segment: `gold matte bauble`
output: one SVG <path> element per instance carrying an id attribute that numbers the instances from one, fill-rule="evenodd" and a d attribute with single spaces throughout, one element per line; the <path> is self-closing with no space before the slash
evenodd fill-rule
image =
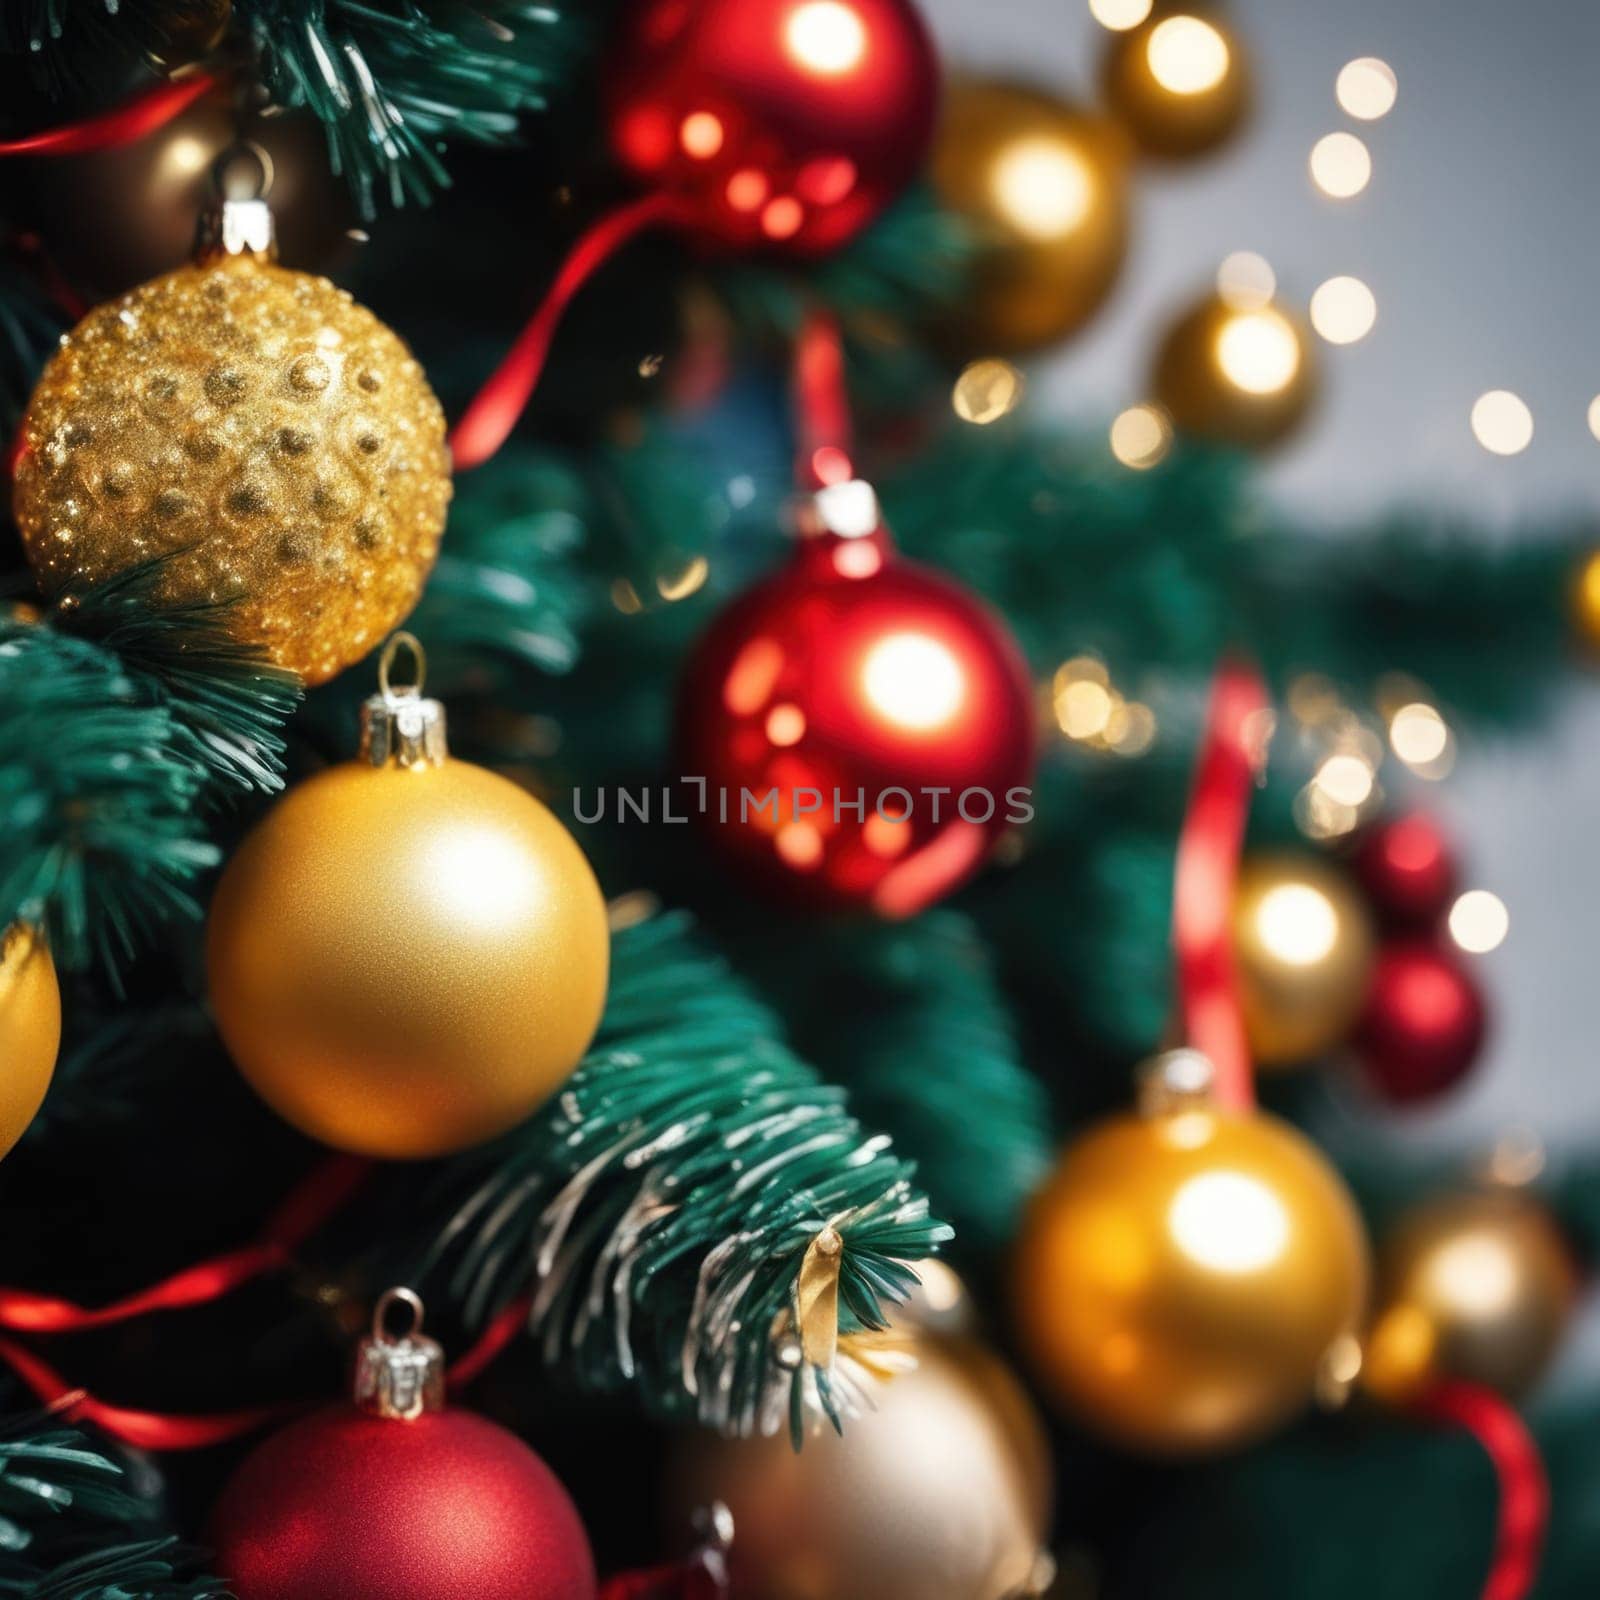
<path id="1" fill-rule="evenodd" d="M 1207 10 L 1190 11 L 1170 4 L 1160 5 L 1146 21 L 1133 29 L 1113 33 L 1107 43 L 1101 77 L 1105 99 L 1113 114 L 1123 123 L 1144 153 L 1161 158 L 1186 159 L 1212 152 L 1233 136 L 1249 112 L 1252 97 L 1250 66 L 1238 39 L 1222 18 Z"/>
<path id="2" fill-rule="evenodd" d="M 233 601 L 225 620 L 230 632 L 316 684 L 363 656 L 410 610 L 435 559 L 451 490 L 443 413 L 419 366 L 392 331 L 330 282 L 242 254 L 181 268 L 95 310 L 65 338 L 37 384 L 24 423 L 13 505 L 29 558 L 47 590 L 100 582 L 163 555 L 160 597 L 169 602 Z"/>
<path id="3" fill-rule="evenodd" d="M 1261 1065 L 1277 1066 L 1303 1062 L 1341 1043 L 1355 1022 L 1365 999 L 1375 945 L 1369 915 L 1358 889 L 1337 869 L 1307 855 L 1267 853 L 1247 857 L 1240 874 L 1233 909 L 1233 944 L 1240 997 L 1253 1058 Z"/>
<path id="4" fill-rule="evenodd" d="M 606 990 L 609 940 L 605 905 L 592 870 L 573 837 L 546 807 L 503 776 L 435 752 L 412 763 L 357 761 L 331 768 L 290 791 L 242 845 L 223 873 L 210 912 L 207 955 L 212 1001 L 221 1034 L 240 1071 L 279 1114 L 308 1134 L 340 1149 L 394 1159 L 433 1157 L 483 1141 L 525 1119 L 574 1069 L 598 1026 Z"/>
<path id="5" fill-rule="evenodd" d="M 846 1421 L 842 1435 L 818 1427 L 797 1454 L 787 1435 L 735 1441 L 701 1434 L 686 1440 L 668 1471 L 670 1527 L 682 1527 L 691 1511 L 720 1499 L 732 1512 L 731 1591 L 742 1600 L 1007 1600 L 1027 1590 L 1044 1541 L 1050 1492 L 1049 1456 L 1038 1419 L 1012 1375 L 979 1345 L 926 1333 L 915 1339 L 916 1369 L 886 1377 L 874 1392 L 874 1408 Z"/>
<path id="6" fill-rule="evenodd" d="M 32 929 L 17 923 L 0 935 L 0 1158 L 12 1149 L 39 1110 L 51 1081 L 60 1044 L 61 1008 L 57 979 L 48 948 Z"/>
<path id="7" fill-rule="evenodd" d="M 1573 587 L 1573 609 L 1581 641 L 1591 653 L 1600 652 L 1600 551 L 1587 557 L 1579 569 Z"/>
<path id="8" fill-rule="evenodd" d="M 1531 1193 L 1509 1187 L 1451 1195 L 1426 1202 L 1400 1218 L 1379 1254 L 1379 1311 L 1370 1334 L 1362 1373 L 1365 1387 L 1386 1400 L 1403 1404 L 1444 1378 L 1485 1385 L 1514 1400 L 1526 1395 L 1545 1373 L 1570 1324 L 1578 1292 L 1573 1257 L 1547 1208 Z"/>
<path id="9" fill-rule="evenodd" d="M 193 103 L 160 129 L 129 143 L 81 154 L 39 156 L 15 161 L 7 196 L 14 219 L 39 235 L 46 258 L 79 293 L 92 300 L 114 296 L 188 262 L 193 247 L 196 216 L 208 199 L 213 166 L 238 139 L 238 120 L 229 88 L 223 86 Z M 353 246 L 346 234 L 357 217 L 344 179 L 331 170 L 324 129 L 312 115 L 301 113 L 251 120 L 249 140 L 267 154 L 273 168 L 272 201 L 282 259 L 304 270 L 327 271 Z"/>
<path id="10" fill-rule="evenodd" d="M 1107 121 L 1047 93 L 1006 82 L 960 79 L 947 87 L 932 167 L 933 182 L 943 207 L 966 220 L 977 247 L 971 286 L 950 322 L 949 342 L 967 353 L 989 354 L 1030 350 L 1057 342 L 1086 323 L 1108 295 L 1125 256 L 1128 230 L 1127 142 Z"/>
<path id="11" fill-rule="evenodd" d="M 1363 1316 L 1370 1268 L 1361 1220 L 1342 1180 L 1317 1149 L 1291 1127 L 1264 1113 L 1229 1113 L 1204 1101 L 1112 1118 L 1069 1146 L 1055 1175 L 1034 1200 L 1015 1261 L 1015 1297 L 1021 1333 L 1041 1376 L 1075 1414 L 1123 1448 L 1156 1454 L 1192 1454 L 1240 1447 L 1287 1421 L 1311 1402 L 1329 1359 L 1347 1345 Z"/>
<path id="12" fill-rule="evenodd" d="M 1309 331 L 1301 318 L 1278 304 L 1238 304 L 1212 293 L 1172 325 L 1158 351 L 1151 376 L 1152 397 L 1165 409 L 1177 429 L 1194 437 L 1243 448 L 1265 449 L 1287 440 L 1310 411 L 1318 390 L 1315 351 Z"/>

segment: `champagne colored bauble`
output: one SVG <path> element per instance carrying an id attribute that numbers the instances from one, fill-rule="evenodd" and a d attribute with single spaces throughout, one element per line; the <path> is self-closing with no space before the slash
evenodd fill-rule
<path id="1" fill-rule="evenodd" d="M 60 994 L 52 959 L 42 939 L 31 929 L 18 923 L 0 935 L 0 1158 L 13 1148 L 40 1108 L 51 1081 L 59 1049 L 61 1026 Z"/>
<path id="2" fill-rule="evenodd" d="M 1102 86 L 1107 104 L 1132 135 L 1145 155 L 1182 160 L 1207 154 L 1227 142 L 1245 120 L 1253 98 L 1249 63 L 1237 37 L 1222 18 L 1207 10 L 1191 11 L 1166 3 L 1138 27 L 1110 35 L 1102 67 Z"/>
<path id="3" fill-rule="evenodd" d="M 911 0 L 633 0 L 622 12 L 604 74 L 608 130 L 616 156 L 638 179 L 675 197 L 682 219 L 704 240 L 744 249 L 761 246 L 809 256 L 834 251 L 872 222 L 904 189 L 926 160 L 937 108 L 938 62 L 927 28 Z"/>
<path id="4" fill-rule="evenodd" d="M 1329 1049 L 1345 1039 L 1361 1012 L 1372 964 L 1373 938 L 1364 901 L 1340 870 L 1310 857 L 1294 854 L 1261 854 L 1247 858 L 1240 873 L 1233 913 L 1233 941 L 1240 997 L 1253 1058 L 1264 1067 L 1300 1063 Z"/>
<path id="5" fill-rule="evenodd" d="M 156 131 L 132 142 L 75 155 L 40 156 L 14 162 L 7 193 L 15 219 L 39 234 L 47 259 L 80 294 L 95 300 L 117 295 L 188 262 L 192 251 L 196 216 L 209 197 L 213 166 L 238 139 L 238 122 L 229 89 L 220 85 Z M 345 232 L 357 220 L 346 183 L 330 168 L 326 138 L 318 121 L 307 113 L 253 120 L 249 138 L 273 164 L 272 198 L 280 247 L 284 258 L 308 269 L 329 270 L 341 254 L 354 249 Z"/>
<path id="6" fill-rule="evenodd" d="M 207 953 L 213 1006 L 225 1042 L 243 1075 L 281 1116 L 315 1138 L 342 1149 L 393 1159 L 432 1157 L 499 1135 L 533 1112 L 574 1069 L 598 1026 L 608 979 L 606 908 L 593 873 L 574 839 L 546 807 L 501 775 L 442 755 L 442 728 L 429 730 L 427 749 L 394 750 L 379 729 L 409 712 L 438 716 L 436 702 L 379 698 L 368 707 L 369 758 L 333 767 L 293 789 L 246 840 L 225 870 L 211 907 Z"/>
<path id="7" fill-rule="evenodd" d="M 1116 127 L 1047 93 L 1006 82 L 966 80 L 951 85 L 945 97 L 932 165 L 933 184 L 944 207 L 966 220 L 978 244 L 972 284 L 949 328 L 949 340 L 965 353 L 988 354 L 1025 351 L 1053 344 L 1083 326 L 1104 301 L 1124 260 L 1128 230 L 1127 143 Z"/>
<path id="8" fill-rule="evenodd" d="M 1069 1147 L 1056 1174 L 1035 1199 L 1018 1247 L 1015 1276 L 1018 1323 L 1042 1378 L 1073 1412 L 1120 1446 L 1154 1454 L 1195 1454 L 1242 1446 L 1286 1422 L 1310 1402 L 1330 1360 L 1356 1332 L 1366 1302 L 1368 1250 L 1356 1207 L 1335 1170 L 1299 1132 L 1265 1113 L 1230 1113 L 1202 1100 L 1181 1100 L 1104 1122 Z"/>
<path id="9" fill-rule="evenodd" d="M 1382 946 L 1374 964 L 1356 1039 L 1366 1079 L 1385 1099 L 1397 1104 L 1426 1101 L 1451 1088 L 1467 1074 L 1480 1055 L 1488 1027 L 1488 1011 L 1476 981 L 1459 956 L 1427 940 L 1399 940 Z"/>
<path id="10" fill-rule="evenodd" d="M 669 1468 L 669 1526 L 682 1526 L 689 1511 L 718 1499 L 731 1509 L 734 1533 L 729 1563 L 733 1594 L 741 1600 L 1007 1600 L 1026 1591 L 1046 1535 L 1051 1469 L 1042 1429 L 1018 1383 L 996 1359 L 970 1341 L 924 1334 L 915 1340 L 916 1368 L 885 1377 L 874 1394 L 876 1408 L 846 1422 L 842 1436 L 819 1427 L 796 1453 L 786 1435 L 737 1441 L 696 1435 Z"/>
<path id="11" fill-rule="evenodd" d="M 801 511 L 808 532 L 785 567 L 732 602 L 698 645 L 685 671 L 678 710 L 680 772 L 705 781 L 702 815 L 731 863 L 787 899 L 822 908 L 865 910 L 892 920 L 920 912 L 976 872 L 1001 833 L 1026 810 L 1034 753 L 1034 703 L 1025 663 L 1000 619 L 949 577 L 896 555 L 867 484 L 851 481 L 823 491 Z"/>
<path id="12" fill-rule="evenodd" d="M 445 1406 L 441 1347 L 419 1333 L 391 1338 L 378 1329 L 362 1346 L 356 1369 L 356 1402 L 333 1405 L 275 1433 L 249 1455 L 224 1488 L 211 1517 L 215 1567 L 237 1600 L 595 1600 L 595 1574 L 587 1534 L 565 1489 L 541 1459 L 512 1433 L 476 1415 Z"/>
<path id="13" fill-rule="evenodd" d="M 1311 410 L 1318 389 L 1314 344 L 1302 319 L 1279 304 L 1234 304 L 1212 293 L 1175 322 L 1159 348 L 1151 378 L 1152 394 L 1179 430 L 1194 437 L 1243 448 L 1266 449 L 1290 437 Z"/>
<path id="14" fill-rule="evenodd" d="M 1550 1213 L 1535 1196 L 1519 1188 L 1505 1187 L 1446 1196 L 1419 1205 L 1400 1219 L 1379 1251 L 1379 1312 L 1369 1336 L 1362 1376 L 1365 1387 L 1396 1404 L 1420 1396 L 1441 1379 L 1483 1384 L 1514 1400 L 1527 1394 L 1543 1376 L 1570 1323 L 1577 1294 L 1575 1263 Z"/>
<path id="15" fill-rule="evenodd" d="M 316 684 L 365 655 L 410 610 L 435 559 L 451 490 L 443 413 L 418 364 L 389 328 L 330 283 L 249 253 L 220 256 L 168 273 L 93 312 L 65 338 L 39 381 L 24 422 L 13 506 L 29 558 L 46 590 L 104 581 L 154 557 L 166 556 L 160 595 L 170 602 L 233 601 L 225 623 L 235 636 Z"/>

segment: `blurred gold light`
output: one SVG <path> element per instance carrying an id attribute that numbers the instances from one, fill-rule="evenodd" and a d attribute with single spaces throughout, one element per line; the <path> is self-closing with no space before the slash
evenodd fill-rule
<path id="1" fill-rule="evenodd" d="M 1364 143 L 1354 135 L 1343 131 L 1327 134 L 1313 146 L 1310 157 L 1310 171 L 1316 186 L 1330 197 L 1341 199 L 1353 197 L 1364 189 L 1370 180 L 1372 168 L 1371 157 Z"/>
<path id="2" fill-rule="evenodd" d="M 1600 440 L 1600 396 L 1596 396 L 1589 404 L 1586 415 L 1589 429 L 1596 438 Z"/>
<path id="3" fill-rule="evenodd" d="M 179 177 L 193 176 L 206 168 L 213 158 L 213 151 L 202 141 L 193 135 L 181 134 L 169 141 L 160 159 L 171 175 Z"/>
<path id="4" fill-rule="evenodd" d="M 1390 744 L 1397 757 L 1420 776 L 1431 778 L 1444 777 L 1451 763 L 1452 738 L 1448 726 L 1436 708 L 1424 702 L 1412 702 L 1397 708 L 1390 722 L 1389 733 Z"/>
<path id="5" fill-rule="evenodd" d="M 1202 93 L 1215 87 L 1226 76 L 1230 61 L 1229 47 L 1223 35 L 1211 24 L 1195 16 L 1177 15 L 1162 21 L 1150 34 L 1146 48 L 1150 72 L 1159 85 L 1173 94 L 1190 95 Z"/>
<path id="6" fill-rule="evenodd" d="M 1336 98 L 1341 108 L 1352 117 L 1366 121 L 1381 119 L 1393 108 L 1397 97 L 1397 78 L 1392 68 L 1380 58 L 1366 57 L 1350 61 L 1339 71 L 1335 86 Z"/>
<path id="7" fill-rule="evenodd" d="M 1120 756 L 1131 758 L 1144 754 L 1154 743 L 1157 732 L 1157 718 L 1149 706 L 1137 701 L 1128 701 L 1116 708 L 1107 724 L 1106 739 L 1111 749 Z"/>
<path id="8" fill-rule="evenodd" d="M 1077 740 L 1091 740 L 1105 733 L 1115 705 L 1112 693 L 1107 687 L 1090 679 L 1081 679 L 1069 684 L 1058 693 L 1055 699 L 1055 708 L 1059 726 L 1068 737 Z"/>
<path id="9" fill-rule="evenodd" d="M 1295 823 L 1308 838 L 1324 841 L 1340 838 L 1350 834 L 1360 823 L 1362 815 L 1360 808 L 1336 800 L 1314 782 L 1303 787 L 1296 795 L 1291 809 Z"/>
<path id="10" fill-rule="evenodd" d="M 1158 407 L 1142 404 L 1124 410 L 1114 420 L 1110 429 L 1110 445 L 1115 458 L 1124 465 L 1135 470 L 1145 470 L 1158 464 L 1169 452 L 1172 440 L 1172 428 L 1164 412 Z"/>
<path id="11" fill-rule="evenodd" d="M 889 722 L 914 731 L 928 731 L 949 722 L 965 700 L 966 684 L 960 664 L 945 645 L 923 634 L 908 632 L 890 635 L 872 648 L 862 669 L 862 683 L 867 699 Z"/>
<path id="12" fill-rule="evenodd" d="M 1505 939 L 1509 930 L 1509 912 L 1503 901 L 1490 891 L 1478 889 L 1465 892 L 1456 901 L 1449 912 L 1448 924 L 1451 937 L 1461 949 L 1471 954 L 1484 954 L 1496 949 Z"/>
<path id="13" fill-rule="evenodd" d="M 1480 396 L 1471 410 L 1471 428 L 1479 443 L 1491 453 L 1506 456 L 1515 455 L 1527 448 L 1533 436 L 1534 426 L 1531 411 L 1520 397 L 1508 390 L 1491 390 Z"/>
<path id="14" fill-rule="evenodd" d="M 1299 342 L 1293 327 L 1283 315 L 1269 307 L 1230 316 L 1216 337 L 1216 358 L 1224 376 L 1237 388 L 1249 394 L 1266 395 L 1279 393 L 1293 381 L 1300 367 Z"/>
<path id="15" fill-rule="evenodd" d="M 1023 399 L 1026 386 L 1023 374 L 1009 362 L 995 357 L 971 361 L 957 377 L 952 392 L 952 405 L 956 415 L 964 421 L 978 425 L 988 425 L 1010 413 Z"/>
<path id="16" fill-rule="evenodd" d="M 1276 276 L 1270 264 L 1261 254 L 1249 251 L 1237 251 L 1228 255 L 1219 266 L 1216 280 L 1218 292 L 1225 303 L 1234 309 L 1247 310 L 1259 309 L 1270 303 L 1276 291 Z"/>
<path id="17" fill-rule="evenodd" d="M 1272 956 L 1289 966 L 1312 966 L 1323 960 L 1332 952 L 1339 937 L 1339 916 L 1331 900 L 1319 889 L 1310 884 L 1289 882 L 1274 886 L 1262 896 L 1255 913 L 1256 932 L 1261 943 Z"/>
<path id="18" fill-rule="evenodd" d="M 1349 753 L 1340 753 L 1328 757 L 1319 768 L 1314 781 L 1336 804 L 1349 807 L 1360 807 L 1371 797 L 1374 784 L 1373 770 L 1361 756 Z"/>
<path id="19" fill-rule="evenodd" d="M 1094 197 L 1094 176 L 1082 153 L 1064 138 L 1039 135 L 1020 139 L 1004 147 L 995 160 L 990 180 L 991 195 L 1001 216 L 1024 235 L 1037 240 L 1059 240 L 1076 231 L 1090 214 Z"/>
<path id="20" fill-rule="evenodd" d="M 1089 0 L 1089 9 L 1095 20 L 1111 31 L 1128 31 L 1142 23 L 1153 9 L 1153 0 Z"/>
<path id="21" fill-rule="evenodd" d="M 1377 310 L 1374 294 L 1365 283 L 1353 276 L 1337 276 L 1322 283 L 1313 293 L 1310 304 L 1310 318 L 1317 333 L 1330 344 L 1340 345 L 1357 342 L 1370 332 L 1376 320 Z"/>
<path id="22" fill-rule="evenodd" d="M 792 58 L 803 67 L 823 76 L 837 76 L 850 71 L 860 63 L 866 51 L 867 38 L 863 22 L 854 7 L 839 0 L 807 0 L 790 14 L 785 30 L 785 43 Z"/>
<path id="23" fill-rule="evenodd" d="M 659 573 L 656 579 L 657 588 L 662 597 L 669 601 L 677 601 L 688 597 L 700 589 L 705 582 L 709 571 L 708 559 L 703 555 L 695 555 L 681 569 Z"/>
<path id="24" fill-rule="evenodd" d="M 1260 1271 L 1281 1257 L 1290 1239 L 1289 1217 L 1278 1195 L 1258 1178 L 1241 1172 L 1223 1170 L 1200 1174 L 1185 1181 L 1173 1196 L 1167 1218 L 1172 1237 L 1183 1253 L 1203 1266 L 1226 1275 Z"/>

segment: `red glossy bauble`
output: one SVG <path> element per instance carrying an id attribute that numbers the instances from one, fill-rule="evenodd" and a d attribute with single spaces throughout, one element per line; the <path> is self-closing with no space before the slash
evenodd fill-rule
<path id="1" fill-rule="evenodd" d="M 587 1535 L 565 1490 L 536 1454 L 509 1432 L 469 1412 L 445 1409 L 405 1421 L 370 1415 L 347 1404 L 326 1409 L 274 1435 L 249 1456 L 224 1491 L 214 1514 L 215 1566 L 239 1600 L 594 1600 L 595 1576 Z"/>
<path id="2" fill-rule="evenodd" d="M 1026 820 L 1034 748 L 1032 690 L 1020 652 L 998 619 L 953 580 L 895 554 L 885 529 L 870 527 L 860 538 L 824 531 L 807 534 L 784 569 L 733 602 L 690 659 L 678 707 L 681 772 L 704 781 L 704 813 L 733 861 L 798 899 L 821 907 L 866 909 L 889 919 L 916 914 L 974 873 L 1007 823 Z M 823 494 L 859 491 L 871 500 L 866 485 L 851 483 Z"/>
<path id="3" fill-rule="evenodd" d="M 1438 925 L 1448 910 L 1458 881 L 1456 863 L 1445 833 L 1433 818 L 1423 813 L 1414 813 L 1377 823 L 1359 841 L 1354 859 L 1355 871 L 1380 923 L 1393 928 L 1424 932 Z"/>
<path id="4" fill-rule="evenodd" d="M 930 36 L 910 0 L 634 0 L 622 23 L 606 76 L 607 118 L 613 149 L 623 165 L 643 181 L 682 197 L 709 238 L 742 248 L 768 244 L 811 256 L 835 249 L 879 216 L 921 166 L 930 148 L 936 113 L 938 66 Z"/>
<path id="5" fill-rule="evenodd" d="M 1470 1069 L 1479 1054 L 1487 1028 L 1486 1006 L 1475 982 L 1458 959 L 1429 943 L 1404 941 L 1381 947 L 1373 968 L 1365 1010 L 1356 1037 L 1368 1078 L 1384 1098 L 1400 1104 L 1425 1100 L 1452 1086 Z"/>

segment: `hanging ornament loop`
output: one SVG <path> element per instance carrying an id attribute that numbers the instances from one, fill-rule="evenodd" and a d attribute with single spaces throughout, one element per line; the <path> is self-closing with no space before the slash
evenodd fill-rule
<path id="1" fill-rule="evenodd" d="M 435 1341 L 422 1335 L 424 1308 L 420 1297 L 409 1288 L 397 1287 L 387 1290 L 376 1302 L 370 1336 L 361 1342 L 357 1359 L 354 1387 L 355 1402 L 366 1413 L 394 1420 L 408 1421 L 443 1408 L 445 1391 L 444 1349 Z M 390 1313 L 399 1306 L 411 1313 L 404 1332 L 397 1336 L 389 1332 Z"/>
<path id="2" fill-rule="evenodd" d="M 440 767 L 448 756 L 445 709 L 440 702 L 422 696 L 426 673 L 426 653 L 414 635 L 401 631 L 392 635 L 383 649 L 378 666 L 379 693 L 365 701 L 362 711 L 362 759 L 376 768 L 393 763 L 405 768 Z M 408 651 L 414 666 L 413 682 L 396 686 L 393 676 L 401 651 Z"/>
<path id="3" fill-rule="evenodd" d="M 271 155 L 260 145 L 242 138 L 220 153 L 211 169 L 212 198 L 201 211 L 197 225 L 194 255 L 197 262 L 210 263 L 220 258 L 245 256 L 270 261 L 277 258 L 273 216 L 267 203 L 275 177 Z"/>

